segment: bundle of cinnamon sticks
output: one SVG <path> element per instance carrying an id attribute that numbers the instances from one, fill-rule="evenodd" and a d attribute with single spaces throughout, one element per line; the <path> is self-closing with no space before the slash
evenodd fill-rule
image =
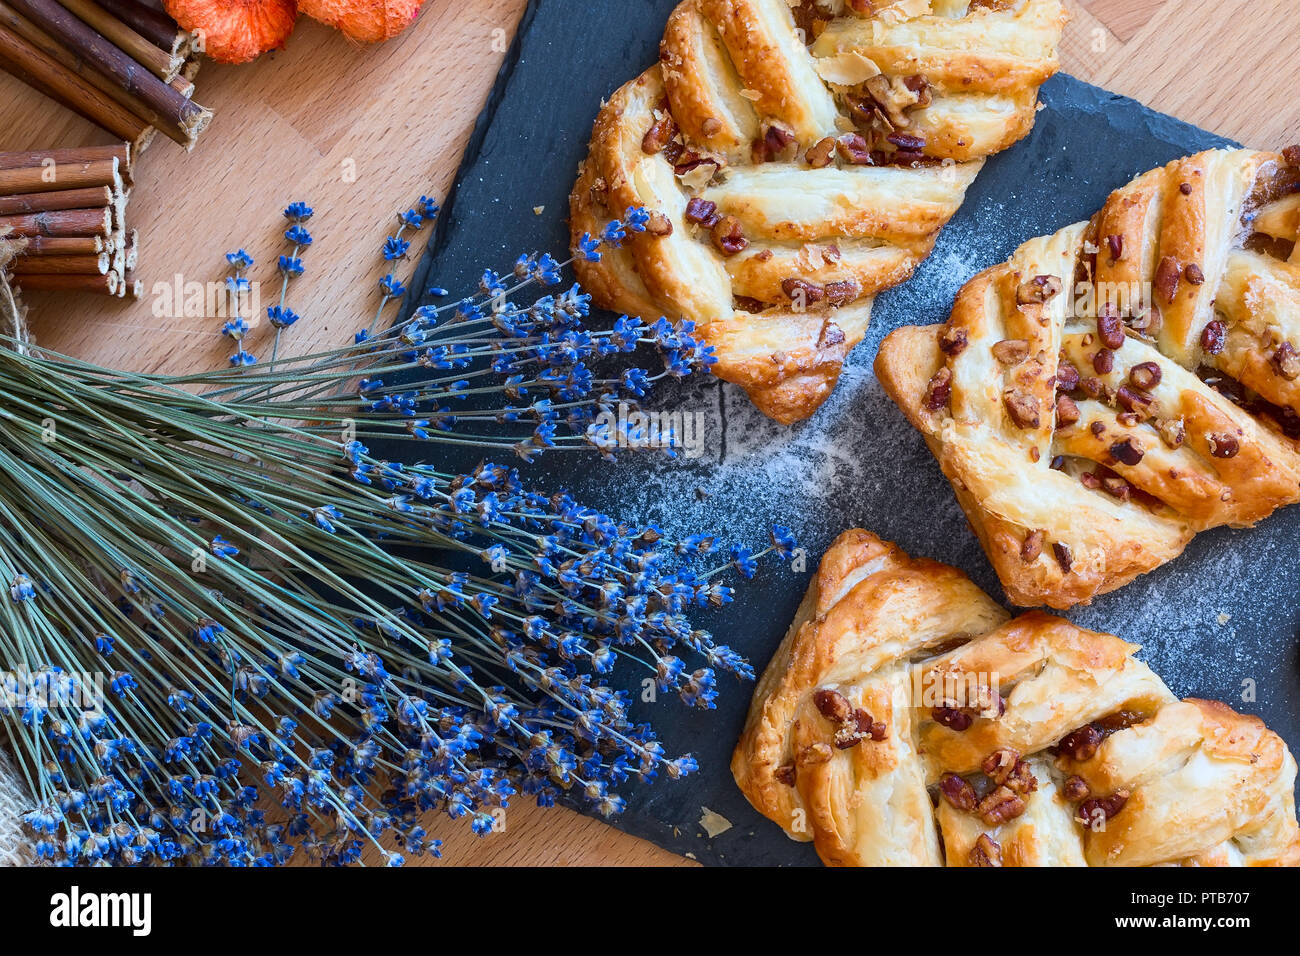
<path id="1" fill-rule="evenodd" d="M 26 290 L 85 291 L 138 299 L 144 284 L 135 277 L 137 258 L 137 234 L 126 226 L 125 213 L 132 186 L 132 146 L 124 143 L 115 146 L 0 153 L 0 235 L 24 241 L 22 253 L 11 265 L 13 283 Z"/>
<path id="2" fill-rule="evenodd" d="M 193 38 L 162 11 L 140 0 L 0 0 L 0 68 L 128 143 L 134 154 L 145 148 L 157 130 L 190 150 L 211 119 L 211 112 L 192 100 L 198 61 Z"/>

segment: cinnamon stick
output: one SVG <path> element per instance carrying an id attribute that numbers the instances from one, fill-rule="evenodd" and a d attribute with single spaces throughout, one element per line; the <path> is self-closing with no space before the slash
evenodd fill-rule
<path id="1" fill-rule="evenodd" d="M 106 207 L 101 209 L 62 210 L 0 217 L 0 235 L 7 229 L 14 235 L 24 237 L 47 236 L 52 237 L 99 236 L 107 238 L 111 231 L 111 210 Z"/>
<path id="2" fill-rule="evenodd" d="M 50 192 L 30 193 L 0 196 L 0 216 L 68 209 L 89 208 L 109 205 L 113 199 L 113 191 L 106 186 L 59 190 Z"/>
<path id="3" fill-rule="evenodd" d="M 15 260 L 12 266 L 13 275 L 20 277 L 31 275 L 104 275 L 109 272 L 110 258 L 108 252 L 102 252 L 97 255 L 85 256 L 36 256 L 24 255 Z"/>
<path id="4" fill-rule="evenodd" d="M 102 236 L 82 237 L 53 237 L 37 236 L 29 239 L 24 254 L 31 256 L 96 256 L 105 251 L 105 241 Z"/>
<path id="5" fill-rule="evenodd" d="M 175 121 L 187 140 L 183 144 L 187 149 L 192 148 L 194 140 L 210 121 L 212 113 L 181 94 L 103 37 L 55 0 L 11 0 L 11 4 L 70 48 L 85 57 L 163 116 Z"/>
<path id="6" fill-rule="evenodd" d="M 182 58 L 170 52 L 165 52 L 115 16 L 89 0 L 59 0 L 59 5 L 69 10 L 88 26 L 163 81 L 168 82 L 176 76 L 184 62 Z"/>
<path id="7" fill-rule="evenodd" d="M 48 32 L 22 15 L 6 2 L 0 0 L 0 24 L 18 35 L 42 52 L 150 125 L 163 130 L 172 138 L 184 143 L 187 137 L 177 126 L 142 100 L 139 96 L 125 89 L 114 79 L 62 43 Z M 178 82 L 187 82 L 178 77 Z"/>
<path id="8" fill-rule="evenodd" d="M 74 291 L 89 292 L 110 295 L 116 295 L 122 279 L 117 273 L 110 271 L 103 275 L 31 275 L 23 277 L 17 283 L 25 291 L 45 290 L 50 291 Z"/>
<path id="9" fill-rule="evenodd" d="M 164 12 L 134 0 L 98 0 L 99 5 L 161 49 L 172 55 L 180 54 L 189 37 L 186 31 L 182 30 L 173 19 Z"/>
<path id="10" fill-rule="evenodd" d="M 0 26 L 0 67 L 14 76 L 116 136 L 132 144 L 134 148 L 147 141 L 151 126 L 6 27 Z"/>
<path id="11" fill-rule="evenodd" d="M 0 170 L 0 196 L 16 195 L 22 193 L 36 193 L 88 187 L 106 186 L 119 191 L 122 185 L 118 169 L 118 162 L 115 158 L 79 163 L 57 164 L 49 163 L 23 168 Z"/>
<path id="12" fill-rule="evenodd" d="M 59 164 L 83 163 L 112 158 L 118 159 L 119 170 L 126 184 L 130 185 L 133 153 L 128 142 L 113 145 L 59 148 L 44 150 L 36 150 L 0 152 L 0 170 L 34 166 L 41 166 L 47 159 Z"/>

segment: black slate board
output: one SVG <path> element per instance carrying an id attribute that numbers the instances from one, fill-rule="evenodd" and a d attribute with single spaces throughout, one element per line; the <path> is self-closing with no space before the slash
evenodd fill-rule
<path id="1" fill-rule="evenodd" d="M 702 458 L 674 463 L 635 455 L 612 467 L 555 458 L 523 469 L 538 487 L 568 486 L 580 499 L 627 521 L 659 521 L 669 532 L 716 531 L 726 539 L 760 544 L 773 521 L 792 526 L 809 552 L 808 570 L 767 566 L 756 582 L 740 585 L 735 605 L 701 620 L 723 641 L 744 651 L 760 671 L 779 642 L 820 553 L 838 531 L 861 525 L 901 544 L 908 551 L 958 565 L 995 596 L 1002 592 L 929 452 L 875 383 L 869 368 L 881 337 L 897 325 L 945 321 L 955 292 L 975 271 L 1003 260 L 1022 242 L 1090 216 L 1116 186 L 1176 157 L 1229 141 L 1073 79 L 1062 75 L 1045 85 L 1036 128 L 1027 140 L 989 162 L 932 255 L 909 283 L 878 298 L 869 337 L 854 353 L 836 395 L 812 421 L 786 430 L 753 413 L 742 393 L 715 381 L 696 384 L 654 402 L 658 408 L 685 407 L 703 414 L 707 444 Z M 521 251 L 567 249 L 567 196 L 601 99 L 653 61 L 664 24 L 677 0 L 532 0 L 467 152 L 456 187 L 412 288 L 473 289 L 484 267 L 505 268 Z M 1181 559 L 1069 616 L 1083 626 L 1118 633 L 1144 645 L 1143 656 L 1179 695 L 1222 699 L 1247 712 L 1257 713 L 1294 745 L 1300 743 L 1300 722 L 1290 701 L 1300 697 L 1295 635 L 1300 631 L 1300 603 L 1292 600 L 1299 508 L 1275 516 L 1253 531 L 1218 531 L 1199 536 Z M 706 862 L 736 864 L 816 864 L 816 855 L 755 813 L 736 789 L 726 766 L 753 688 L 723 676 L 718 711 L 702 715 L 668 699 L 642 707 L 672 753 L 694 752 L 703 769 L 685 781 L 636 787 L 615 826 Z M 698 823 L 705 806 L 732 823 L 731 828 L 709 840 Z M 1245 682 L 1254 682 L 1255 699 L 1242 699 Z"/>

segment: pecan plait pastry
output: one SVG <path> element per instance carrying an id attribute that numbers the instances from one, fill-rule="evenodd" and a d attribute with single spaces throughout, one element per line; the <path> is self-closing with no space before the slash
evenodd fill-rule
<path id="1" fill-rule="evenodd" d="M 1297 865 L 1300 853 L 1293 789 L 1297 766 L 1283 741 L 1256 719 L 1209 700 L 1179 701 L 1147 666 L 1133 657 L 1136 646 L 1037 611 L 1013 619 L 958 570 L 932 561 L 913 559 L 865 530 L 843 533 L 826 554 L 788 634 L 760 681 L 731 768 L 748 801 L 797 841 L 812 841 L 826 864 L 990 866 Z"/>
<path id="2" fill-rule="evenodd" d="M 1300 148 L 1284 154 L 1220 149 L 1188 157 L 1146 174 L 1114 193 L 1094 219 L 1024 244 L 1008 262 L 977 275 L 960 293 L 947 326 L 899 328 L 883 341 L 875 368 L 884 387 L 930 444 L 1013 603 L 1067 608 L 1119 587 L 1177 556 L 1197 532 L 1222 525 L 1247 526 L 1300 499 L 1300 265 L 1296 242 L 1300 213 Z"/>
<path id="3" fill-rule="evenodd" d="M 1067 15 L 1059 0 L 894 0 L 804 0 L 685 0 L 670 16 L 658 63 L 618 90 L 601 110 L 570 203 L 574 242 L 635 206 L 649 211 L 647 229 L 593 263 L 579 257 L 577 276 L 599 306 L 647 319 L 691 319 L 718 355 L 715 375 L 742 386 L 762 411 L 783 424 L 805 419 L 829 396 L 848 352 L 864 337 L 874 295 L 907 279 L 957 210 L 984 157 L 1006 148 L 1032 129 L 1039 86 L 1058 69 L 1056 50 Z"/>

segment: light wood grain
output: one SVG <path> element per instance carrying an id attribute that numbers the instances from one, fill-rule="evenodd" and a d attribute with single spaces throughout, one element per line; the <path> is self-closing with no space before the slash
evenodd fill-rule
<path id="1" fill-rule="evenodd" d="M 217 111 L 215 120 L 191 156 L 159 139 L 141 159 L 130 209 L 131 225 L 139 229 L 146 298 L 135 304 L 82 296 L 30 294 L 35 334 L 48 347 L 130 369 L 181 371 L 202 363 L 221 363 L 230 350 L 209 317 L 154 317 L 150 291 L 156 281 L 221 279 L 224 251 L 244 245 L 259 261 L 258 274 L 268 279 L 279 245 L 279 209 L 296 198 L 311 202 L 318 213 L 311 227 L 318 241 L 305 256 L 310 278 L 292 297 L 292 306 L 306 317 L 291 337 L 293 350 L 346 342 L 375 304 L 375 251 L 390 227 L 386 215 L 409 205 L 419 194 L 442 195 L 451 182 L 465 142 L 499 68 L 503 36 L 512 32 L 526 0 L 429 0 L 418 23 L 400 38 L 377 48 L 359 48 L 308 20 L 301 20 L 286 50 L 246 67 L 204 66 L 195 99 Z M 1248 144 L 1274 148 L 1300 141 L 1300 113 L 1293 104 L 1300 82 L 1300 41 L 1295 0 L 1070 0 L 1075 17 L 1062 48 L 1063 67 L 1072 74 Z M 425 825 L 445 842 L 446 863 L 492 865 L 690 865 L 688 861 L 565 809 L 540 810 L 521 799 L 509 810 L 506 833 L 481 839 L 441 817 Z M 0 150 L 108 142 L 103 133 L 0 74 Z M 258 331 L 249 347 L 264 348 L 267 330 Z M 344 176 L 347 161 L 356 165 L 355 182 Z"/>

